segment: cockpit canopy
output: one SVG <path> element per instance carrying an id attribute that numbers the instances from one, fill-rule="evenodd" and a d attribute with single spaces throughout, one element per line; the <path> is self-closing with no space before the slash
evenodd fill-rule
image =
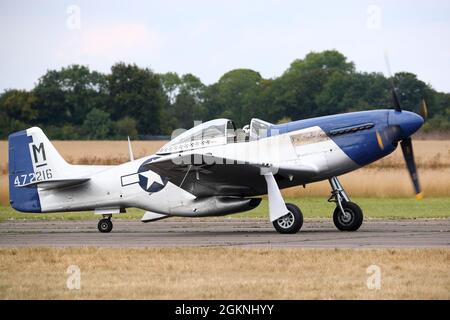
<path id="1" fill-rule="evenodd" d="M 267 136 L 268 130 L 272 124 L 258 119 L 252 119 L 249 130 L 238 129 L 237 131 L 232 120 L 221 118 L 202 123 L 186 131 L 177 136 L 161 148 L 156 154 L 166 154 L 186 151 L 213 146 L 224 145 L 228 143 L 243 142 L 257 140 Z"/>
<path id="2" fill-rule="evenodd" d="M 159 150 L 157 154 L 162 154 L 180 152 L 204 147 L 222 145 L 227 144 L 227 129 L 229 126 L 234 135 L 234 126 L 233 122 L 227 119 L 216 119 L 198 125 L 184 132 L 173 139 Z"/>

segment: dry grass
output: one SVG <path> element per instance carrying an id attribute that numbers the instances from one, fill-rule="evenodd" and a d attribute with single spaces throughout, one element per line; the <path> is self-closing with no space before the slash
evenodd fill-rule
<path id="1" fill-rule="evenodd" d="M 0 204 L 7 205 L 5 204 L 9 204 L 9 197 L 8 184 L 9 186 L 8 180 L 8 176 L 6 175 L 0 175 Z"/>
<path id="2" fill-rule="evenodd" d="M 409 197 L 413 194 L 410 180 L 406 170 L 401 150 L 396 150 L 393 154 L 363 169 L 353 172 L 342 177 L 342 181 L 348 192 L 352 195 L 360 197 Z M 414 140 L 414 151 L 423 189 L 428 196 L 450 196 L 450 140 Z M 75 164 L 118 164 L 128 161 L 128 149 L 126 141 L 54 141 L 55 146 L 66 160 Z M 8 204 L 7 167 L 7 141 L 0 141 L 0 204 Z M 329 186 L 327 181 L 307 186 L 306 190 L 295 188 L 284 191 L 285 195 L 293 197 L 300 196 L 329 196 Z M 134 141 L 133 146 L 134 153 L 136 158 L 152 154 L 158 150 L 166 141 Z"/>
<path id="3" fill-rule="evenodd" d="M 392 169 L 363 168 L 340 177 L 340 180 L 350 196 L 361 197 L 393 198 L 414 197 L 413 187 L 406 168 Z M 443 169 L 419 169 L 419 175 L 421 184 L 425 197 L 439 197 L 450 196 L 450 167 Z M 327 180 L 308 185 L 304 190 L 303 187 L 297 187 L 284 190 L 283 194 L 287 197 L 329 196 L 330 192 L 330 186 Z"/>
<path id="4" fill-rule="evenodd" d="M 426 141 L 422 140 L 413 140 L 414 148 L 414 152 L 416 163 L 418 168 L 427 169 L 431 169 L 450 168 L 450 140 L 430 140 Z M 374 163 L 369 166 L 371 168 L 405 168 L 405 165 L 402 153 L 399 146 L 397 150 L 389 156 Z"/>
<path id="5" fill-rule="evenodd" d="M 22 249 L 0 249 L 0 299 L 7 299 L 181 299 L 450 299 L 450 249 L 357 250 L 309 249 L 241 249 L 237 248 L 191 249 L 141 249 L 73 248 L 69 249 L 26 248 Z M 68 290 L 66 286 L 67 276 L 66 271 L 69 265 L 77 265 L 81 270 L 81 290 Z M 369 290 L 366 285 L 368 276 L 366 270 L 372 263 L 381 267 L 381 290 Z"/>
<path id="6" fill-rule="evenodd" d="M 55 147 L 68 162 L 75 164 L 119 164 L 129 160 L 128 149 L 128 145 L 127 141 L 52 141 Z M 168 141 L 132 141 L 133 152 L 136 158 L 137 158 L 153 154 L 163 145 Z M 7 175 L 7 141 L 0 141 L 0 172 Z"/>

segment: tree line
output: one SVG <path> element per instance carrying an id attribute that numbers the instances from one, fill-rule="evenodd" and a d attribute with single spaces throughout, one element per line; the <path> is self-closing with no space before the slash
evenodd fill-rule
<path id="1" fill-rule="evenodd" d="M 140 68 L 134 64 L 116 63 L 108 74 L 91 71 L 87 66 L 73 65 L 57 70 L 49 70 L 37 82 L 32 90 L 7 89 L 0 96 L 0 138 L 5 139 L 10 133 L 33 126 L 39 126 L 53 139 L 123 139 L 127 136 L 134 138 L 150 135 L 170 135 L 175 128 L 191 128 L 195 120 L 205 121 L 216 118 L 230 118 L 241 128 L 254 117 L 275 123 L 345 112 L 383 108 L 392 108 L 392 82 L 397 87 L 402 105 L 405 109 L 417 112 L 421 99 L 426 99 L 429 109 L 429 119 L 423 130 L 450 130 L 450 93 L 438 92 L 409 72 L 400 72 L 387 79 L 382 73 L 357 72 L 353 63 L 338 51 L 330 50 L 317 53 L 311 52 L 303 59 L 296 59 L 280 77 L 265 79 L 256 71 L 248 69 L 238 69 L 227 72 L 215 84 L 204 85 L 199 78 L 192 74 L 179 75 L 173 72 L 158 74 L 147 68 Z"/>

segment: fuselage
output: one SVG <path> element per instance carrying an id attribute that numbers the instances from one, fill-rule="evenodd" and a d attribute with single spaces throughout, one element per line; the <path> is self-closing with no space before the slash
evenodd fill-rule
<path id="1" fill-rule="evenodd" d="M 206 146 L 190 151 L 179 152 L 185 154 L 194 153 L 246 162 L 267 164 L 275 168 L 282 168 L 287 172 L 291 167 L 293 173 L 287 178 L 279 177 L 278 184 L 280 189 L 300 185 L 304 185 L 344 174 L 362 167 L 388 155 L 397 148 L 397 140 L 380 142 L 379 133 L 394 125 L 401 127 L 399 135 L 410 136 L 422 125 L 423 120 L 415 114 L 405 111 L 400 114 L 392 110 L 375 110 L 334 115 L 308 119 L 270 126 L 266 137 L 251 141 L 235 141 L 220 145 Z M 195 193 L 150 170 L 145 169 L 144 164 L 156 158 L 160 159 L 169 155 L 156 154 L 115 166 L 99 166 L 91 167 L 70 165 L 70 169 L 90 176 L 89 182 L 63 188 L 37 189 L 40 201 L 40 212 L 80 211 L 85 210 L 113 210 L 134 207 L 157 213 L 173 215 L 184 215 L 183 206 L 188 207 L 195 199 L 225 196 L 243 198 L 265 194 L 267 190 L 263 176 L 246 176 L 243 171 L 241 184 L 246 186 L 246 181 L 253 179 L 251 187 L 239 189 L 231 187 L 220 193 L 209 194 L 209 190 L 200 190 Z M 310 175 L 296 174 L 298 168 L 308 168 Z M 213 207 L 210 215 L 214 215 Z M 21 210 L 20 206 L 15 209 Z"/>

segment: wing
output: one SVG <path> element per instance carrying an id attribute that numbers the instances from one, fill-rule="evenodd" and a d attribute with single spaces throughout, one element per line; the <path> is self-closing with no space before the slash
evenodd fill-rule
<path id="1" fill-rule="evenodd" d="M 267 193 L 267 185 L 263 173 L 267 170 L 273 170 L 275 169 L 267 164 L 247 162 L 201 154 L 190 154 L 182 156 L 173 156 L 163 157 L 144 165 L 149 169 L 157 173 L 162 176 L 167 177 L 171 182 L 198 197 L 207 196 L 223 195 L 230 196 L 253 196 Z M 274 175 L 280 188 L 285 188 L 291 186 L 302 184 L 302 181 L 306 181 L 317 173 L 316 167 L 296 166 L 294 167 L 277 167 Z"/>

